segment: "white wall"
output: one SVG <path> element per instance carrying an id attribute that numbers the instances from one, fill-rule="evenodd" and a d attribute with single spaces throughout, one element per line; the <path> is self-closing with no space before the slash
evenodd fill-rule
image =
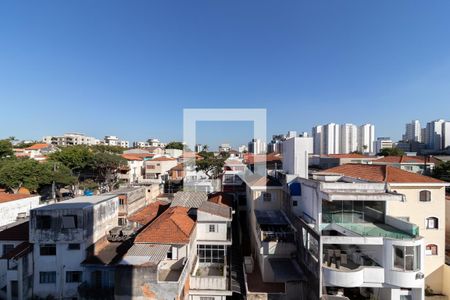
<path id="1" fill-rule="evenodd" d="M 313 141 L 312 137 L 294 137 L 289 139 L 288 139 L 283 142 L 283 169 L 286 173 L 291 174 L 297 175 L 303 178 L 307 178 L 308 174 L 308 155 L 313 153 Z"/>
<path id="2" fill-rule="evenodd" d="M 39 201 L 40 196 L 30 196 L 30 197 L 8 202 L 0 203 L 0 226 L 2 226 L 15 222 L 19 213 L 26 213 L 27 216 L 29 216 L 30 209 L 36 208 L 40 206 Z"/>

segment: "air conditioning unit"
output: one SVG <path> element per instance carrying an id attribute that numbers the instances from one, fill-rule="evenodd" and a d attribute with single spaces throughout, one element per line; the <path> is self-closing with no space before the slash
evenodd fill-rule
<path id="1" fill-rule="evenodd" d="M 416 279 L 424 279 L 424 277 L 425 277 L 423 273 L 420 272 L 416 274 Z"/>

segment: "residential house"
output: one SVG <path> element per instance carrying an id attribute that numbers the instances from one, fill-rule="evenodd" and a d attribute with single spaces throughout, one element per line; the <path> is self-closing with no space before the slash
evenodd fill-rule
<path id="1" fill-rule="evenodd" d="M 154 158 L 150 160 L 145 161 L 145 179 L 151 179 L 161 181 L 167 179 L 169 170 L 176 166 L 178 164 L 176 158 L 168 157 L 161 156 L 161 157 Z"/>
<path id="2" fill-rule="evenodd" d="M 32 287 L 33 275 L 32 277 L 33 267 L 32 246 L 29 242 L 29 224 L 28 220 L 21 220 L 21 221 L 11 224 L 0 232 L 0 298 L 9 300 L 16 299 L 30 299 L 32 295 Z"/>
<path id="3" fill-rule="evenodd" d="M 356 153 L 349 153 L 347 154 L 332 154 L 316 156 L 311 157 L 309 161 L 309 165 L 317 167 L 321 169 L 327 169 L 333 167 L 339 166 L 344 164 L 355 163 L 365 164 L 369 163 L 380 158 L 376 156 L 372 156 Z"/>
<path id="4" fill-rule="evenodd" d="M 0 192 L 0 227 L 16 222 L 17 220 L 27 218 L 30 214 L 30 210 L 36 208 L 40 206 L 40 195 L 22 194 L 12 194 L 4 192 Z"/>
<path id="5" fill-rule="evenodd" d="M 388 156 L 379 158 L 371 161 L 372 164 L 377 165 L 386 165 L 402 169 L 408 171 L 416 173 L 424 174 L 431 174 L 431 173 L 438 161 L 432 157 L 413 156 L 404 155 L 400 156 Z"/>
<path id="6" fill-rule="evenodd" d="M 79 197 L 31 210 L 30 223 L 30 241 L 33 245 L 34 277 L 33 282 L 33 294 L 40 297 L 52 296 L 56 298 L 77 298 L 79 286 L 92 274 L 87 274 L 85 269 L 81 263 L 87 258 L 88 250 L 92 245 L 105 238 L 109 231 L 118 225 L 119 200 L 117 195 L 110 195 L 88 196 Z"/>
<path id="7" fill-rule="evenodd" d="M 138 187 L 129 187 L 123 188 L 110 192 L 110 194 L 118 196 L 119 200 L 118 224 L 117 225 L 121 226 L 125 226 L 127 223 L 127 218 L 134 213 L 148 204 L 148 201 L 146 197 L 146 188 L 137 186 Z"/>

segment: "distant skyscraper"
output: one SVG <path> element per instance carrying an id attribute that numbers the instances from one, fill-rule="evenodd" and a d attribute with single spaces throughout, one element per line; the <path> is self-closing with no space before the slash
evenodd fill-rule
<path id="1" fill-rule="evenodd" d="M 252 141 L 248 143 L 248 152 L 255 154 L 262 154 L 266 153 L 266 150 L 267 146 L 265 142 L 260 139 L 252 139 Z"/>
<path id="2" fill-rule="evenodd" d="M 442 148 L 444 149 L 450 146 L 450 122 L 444 122 L 442 125 Z"/>
<path id="3" fill-rule="evenodd" d="M 322 125 L 318 125 L 314 127 L 313 127 L 312 131 L 313 143 L 313 150 L 314 154 L 319 154 L 319 155 L 323 154 L 323 127 Z"/>
<path id="4" fill-rule="evenodd" d="M 195 152 L 201 152 L 203 149 L 203 145 L 201 144 L 196 144 L 195 147 Z"/>
<path id="5" fill-rule="evenodd" d="M 361 125 L 358 129 L 358 150 L 363 153 L 374 153 L 375 130 L 375 126 L 371 124 L 363 124 L 365 125 Z"/>
<path id="6" fill-rule="evenodd" d="M 426 130 L 426 138 L 425 142 L 428 149 L 435 150 L 441 150 L 443 145 L 443 138 L 442 133 L 443 125 L 445 121 L 441 119 L 437 120 L 435 120 L 427 123 Z"/>
<path id="7" fill-rule="evenodd" d="M 340 127 L 339 125 L 334 123 L 329 123 L 331 124 L 324 125 L 323 128 L 323 132 L 324 154 L 339 154 L 340 152 Z"/>
<path id="8" fill-rule="evenodd" d="M 344 124 L 340 126 L 340 132 L 341 136 L 340 141 L 340 153 L 347 154 L 358 150 L 358 129 L 356 125 L 350 124 Z"/>
<path id="9" fill-rule="evenodd" d="M 378 137 L 375 143 L 374 150 L 375 148 L 375 153 L 379 153 L 382 149 L 389 149 L 394 147 L 394 144 L 390 137 Z"/>
<path id="10" fill-rule="evenodd" d="M 421 126 L 419 120 L 414 120 L 410 123 L 406 124 L 406 128 L 403 140 L 412 142 L 413 141 L 418 142 L 422 142 L 422 133 Z"/>

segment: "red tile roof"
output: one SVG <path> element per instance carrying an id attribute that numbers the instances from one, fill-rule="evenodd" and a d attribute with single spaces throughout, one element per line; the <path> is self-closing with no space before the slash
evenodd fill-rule
<path id="1" fill-rule="evenodd" d="M 14 201 L 26 198 L 33 197 L 33 195 L 27 194 L 13 194 L 2 192 L 0 192 L 0 203 L 11 202 L 9 201 Z"/>
<path id="2" fill-rule="evenodd" d="M 130 161 L 140 161 L 145 159 L 146 158 L 151 158 L 155 155 L 153 154 L 135 153 L 131 153 L 129 154 L 122 154 L 122 157 Z"/>
<path id="3" fill-rule="evenodd" d="M 425 160 L 424 157 L 418 156 L 408 156 L 404 155 L 402 156 L 386 156 L 373 161 L 373 163 L 395 163 L 393 164 L 402 163 L 411 163 L 424 164 Z M 428 163 L 435 163 L 434 159 L 432 157 L 431 159 L 427 158 L 426 161 Z"/>
<path id="4" fill-rule="evenodd" d="M 43 143 L 39 143 L 35 144 L 29 147 L 25 148 L 27 150 L 38 150 L 43 149 L 49 147 L 49 144 Z"/>
<path id="5" fill-rule="evenodd" d="M 0 231 L 0 240 L 5 241 L 28 241 L 29 237 L 29 222 L 27 221 Z"/>
<path id="6" fill-rule="evenodd" d="M 270 153 L 266 155 L 262 154 L 261 156 L 260 154 L 256 155 L 251 153 L 246 153 L 248 154 L 244 154 L 244 163 L 248 164 L 252 164 L 260 162 L 264 162 L 264 161 L 268 162 L 275 161 L 281 161 L 282 159 L 282 155 L 278 153 Z"/>
<path id="7" fill-rule="evenodd" d="M 357 153 L 350 153 L 346 154 L 332 154 L 324 155 L 324 157 L 337 158 L 369 158 L 370 156 Z"/>
<path id="8" fill-rule="evenodd" d="M 444 183 L 443 181 L 430 177 L 410 172 L 386 165 L 351 164 L 347 164 L 324 170 L 327 172 L 341 174 L 345 176 L 376 182 L 401 183 Z"/>
<path id="9" fill-rule="evenodd" d="M 176 160 L 176 158 L 166 157 L 158 157 L 151 160 L 152 161 L 172 161 Z"/>
<path id="10" fill-rule="evenodd" d="M 191 234 L 195 226 L 195 222 L 193 220 L 188 214 L 189 208 L 177 206 L 178 207 L 170 207 L 154 221 L 150 224 L 141 232 L 135 237 L 135 243 L 147 243 L 170 244 L 185 244 L 189 243 Z"/>
<path id="11" fill-rule="evenodd" d="M 165 202 L 161 201 L 157 201 L 152 203 L 151 203 L 145 207 L 128 217 L 128 220 L 134 222 L 144 225 L 148 224 L 154 220 L 169 207 L 169 204 Z"/>

